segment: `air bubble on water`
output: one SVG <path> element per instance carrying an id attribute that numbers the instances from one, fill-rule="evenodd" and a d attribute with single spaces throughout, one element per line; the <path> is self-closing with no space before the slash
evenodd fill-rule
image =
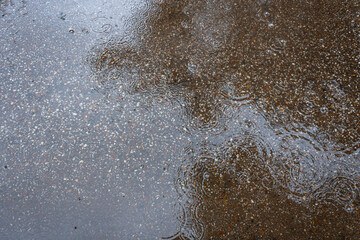
<path id="1" fill-rule="evenodd" d="M 265 17 L 269 17 L 270 16 L 270 12 L 265 12 L 264 15 Z"/>
<path id="2" fill-rule="evenodd" d="M 273 23 L 269 23 L 268 26 L 270 28 L 274 28 L 275 25 Z"/>

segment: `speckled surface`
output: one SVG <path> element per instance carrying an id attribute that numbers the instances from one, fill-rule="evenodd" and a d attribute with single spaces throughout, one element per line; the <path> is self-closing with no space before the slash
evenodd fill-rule
<path id="1" fill-rule="evenodd" d="M 0 239 L 174 239 L 178 240 L 219 239 L 360 239 L 360 123 L 359 119 L 360 85 L 360 5 L 358 1 L 213 0 L 199 1 L 110 0 L 106 1 L 82 0 L 50 1 L 0 0 Z"/>

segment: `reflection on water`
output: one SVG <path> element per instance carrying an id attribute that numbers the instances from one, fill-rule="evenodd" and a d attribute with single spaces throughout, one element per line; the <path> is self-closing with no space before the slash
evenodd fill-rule
<path id="1" fill-rule="evenodd" d="M 137 18 L 133 18 L 132 35 L 116 37 L 94 48 L 88 60 L 92 68 L 97 90 L 113 101 L 120 101 L 125 94 L 138 95 L 147 100 L 142 106 L 150 111 L 153 106 L 169 103 L 179 112 L 174 118 L 182 120 L 180 129 L 194 140 L 184 151 L 182 163 L 175 183 L 179 197 L 179 232 L 168 239 L 275 239 L 338 238 L 356 236 L 359 232 L 359 189 L 360 185 L 359 136 L 359 60 L 359 4 L 355 1 L 236 1 L 232 0 L 214 1 L 169 1 L 149 2 Z"/>

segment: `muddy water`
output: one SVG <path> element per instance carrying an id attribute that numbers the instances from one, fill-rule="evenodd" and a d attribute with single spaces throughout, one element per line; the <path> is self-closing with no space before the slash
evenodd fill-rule
<path id="1" fill-rule="evenodd" d="M 1 153 L 0 230 L 5 239 L 302 239 L 358 239 L 360 235 L 359 87 L 360 67 L 360 4 L 356 1 L 238 1 L 232 0 L 188 1 L 68 1 L 60 3 L 39 0 L 32 3 L 15 1 L 0 1 L 1 67 Z"/>

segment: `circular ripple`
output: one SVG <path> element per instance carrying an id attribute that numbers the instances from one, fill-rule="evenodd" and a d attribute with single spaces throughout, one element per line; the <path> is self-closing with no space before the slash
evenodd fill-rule
<path id="1" fill-rule="evenodd" d="M 178 177 L 175 184 L 179 197 L 178 201 L 184 206 L 182 215 L 179 220 L 182 225 L 181 229 L 178 235 L 185 239 L 202 239 L 205 230 L 198 214 L 203 198 L 206 194 L 206 190 L 204 188 L 204 183 L 208 177 L 207 171 L 208 171 L 210 164 L 215 160 L 212 158 L 213 154 L 205 145 L 200 145 L 195 148 L 192 146 L 187 147 L 184 152 L 185 157 L 184 162 L 178 170 Z"/>
<path id="2" fill-rule="evenodd" d="M 318 198 L 326 201 L 332 203 L 337 203 L 343 206 L 345 210 L 350 212 L 354 210 L 356 203 L 359 203 L 360 197 L 359 193 L 360 183 L 360 179 L 356 180 L 356 178 L 344 177 L 337 176 L 327 180 L 317 194 Z"/>
<path id="3" fill-rule="evenodd" d="M 183 129 L 187 132 L 191 134 L 205 134 L 218 135 L 226 130 L 226 125 L 229 120 L 236 114 L 236 109 L 229 105 L 223 100 L 218 98 L 211 93 L 205 91 L 204 93 L 199 94 L 195 92 L 184 92 L 184 95 L 178 101 L 181 107 L 181 111 L 179 111 L 178 116 L 183 121 L 184 125 Z"/>
<path id="4" fill-rule="evenodd" d="M 328 161 L 327 156 L 321 152 L 314 149 L 314 145 L 309 140 L 293 137 L 285 136 L 275 158 L 272 158 L 272 162 L 269 162 L 269 168 L 273 177 L 279 185 L 283 187 L 289 193 L 291 198 L 297 201 L 304 201 L 314 197 L 314 195 L 324 181 L 325 171 L 328 167 L 327 165 Z"/>
<path id="5" fill-rule="evenodd" d="M 91 20 L 91 30 L 96 33 L 110 33 L 112 30 L 112 25 L 110 21 L 107 17 L 101 16 L 97 16 Z"/>
<path id="6" fill-rule="evenodd" d="M 222 168 L 227 169 L 228 173 L 237 176 L 239 183 L 245 184 L 251 182 L 257 182 L 262 184 L 257 187 L 262 187 L 271 188 L 273 184 L 270 184 L 270 174 L 268 169 L 267 164 L 272 156 L 272 151 L 270 146 L 259 136 L 244 133 L 244 136 L 238 137 L 233 138 L 225 144 L 221 146 L 220 151 L 222 154 L 221 158 L 223 159 L 222 164 Z"/>

